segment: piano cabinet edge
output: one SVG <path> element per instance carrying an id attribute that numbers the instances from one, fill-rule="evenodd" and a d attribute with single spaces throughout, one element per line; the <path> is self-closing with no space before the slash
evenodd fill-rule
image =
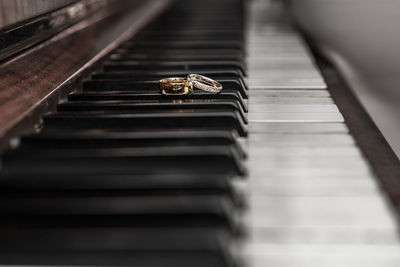
<path id="1" fill-rule="evenodd" d="M 138 5 L 134 5 L 128 10 L 113 10 L 97 12 L 84 19 L 84 20 L 61 32 L 49 40 L 24 52 L 8 61 L 4 62 L 0 65 L 0 153 L 10 146 L 10 140 L 16 136 L 37 130 L 40 126 L 41 118 L 44 114 L 54 111 L 58 103 L 67 97 L 69 93 L 80 88 L 81 83 L 89 73 L 95 70 L 110 51 L 124 41 L 131 37 L 138 31 L 150 22 L 168 6 L 172 1 L 155 0 L 147 1 L 140 0 Z"/>

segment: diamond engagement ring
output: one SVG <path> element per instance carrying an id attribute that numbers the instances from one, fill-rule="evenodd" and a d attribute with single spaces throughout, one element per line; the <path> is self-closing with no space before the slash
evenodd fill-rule
<path id="1" fill-rule="evenodd" d="M 213 93 L 217 93 L 221 92 L 222 88 L 222 85 L 218 82 L 210 78 L 197 74 L 190 74 L 187 76 L 188 86 L 193 87 L 195 87 L 204 91 Z"/>

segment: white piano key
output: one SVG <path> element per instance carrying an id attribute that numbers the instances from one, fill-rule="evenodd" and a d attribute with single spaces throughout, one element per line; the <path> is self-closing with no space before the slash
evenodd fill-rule
<path id="1" fill-rule="evenodd" d="M 290 72 L 284 73 L 279 73 L 278 71 L 272 70 L 274 71 L 264 71 L 259 73 L 255 73 L 254 76 L 248 78 L 248 80 L 250 84 L 250 89 L 252 89 L 251 85 L 254 83 L 270 84 L 271 83 L 283 83 L 281 84 L 296 82 L 294 81 L 299 81 L 299 83 L 309 82 L 312 83 L 324 83 L 323 79 L 318 76 L 311 73 L 288 73 Z"/>
<path id="2" fill-rule="evenodd" d="M 265 164 L 261 166 L 257 165 L 252 165 L 250 174 L 253 179 L 266 179 L 266 177 L 295 177 L 293 178 L 302 177 L 306 177 L 310 178 L 315 177 L 319 178 L 324 177 L 368 177 L 372 176 L 370 168 L 339 168 L 335 167 L 327 168 L 306 167 L 286 168 L 272 168 L 274 167 L 269 165 Z"/>
<path id="3" fill-rule="evenodd" d="M 316 73 L 309 72 L 303 71 L 305 72 L 291 72 L 287 71 L 285 72 L 277 70 L 274 68 L 270 70 L 265 70 L 258 72 L 254 72 L 254 74 L 248 79 L 250 82 L 255 81 L 262 81 L 266 83 L 279 81 L 296 80 L 298 79 L 301 80 L 307 79 L 310 80 L 323 82 L 323 80 L 320 76 L 315 74 Z"/>
<path id="4" fill-rule="evenodd" d="M 357 159 L 361 160 L 363 156 L 359 149 L 354 145 L 347 145 L 345 146 L 339 146 L 329 147 L 325 146 L 321 147 L 318 146 L 314 147 L 307 146 L 297 147 L 291 147 L 288 149 L 283 149 L 280 147 L 264 147 L 252 146 L 249 152 L 249 157 L 260 157 L 258 156 L 267 157 L 277 157 L 282 158 L 282 157 L 291 159 L 294 158 L 313 158 L 320 157 L 328 159 L 338 157 L 353 157 Z"/>
<path id="5" fill-rule="evenodd" d="M 312 184 L 308 183 L 304 184 L 282 184 L 266 183 L 261 179 L 251 182 L 251 188 L 249 189 L 253 195 L 266 195 L 273 196 L 292 197 L 294 196 L 299 197 L 303 196 L 322 197 L 324 196 L 329 197 L 338 197 L 342 196 L 346 197 L 353 196 L 371 196 L 380 194 L 380 188 L 373 183 L 332 183 Z"/>
<path id="6" fill-rule="evenodd" d="M 335 177 L 367 177 L 371 176 L 371 170 L 368 168 L 337 168 L 337 166 L 327 167 L 293 167 L 290 169 L 287 167 L 271 167 L 270 169 L 266 170 L 256 165 L 247 165 L 251 179 L 258 180 L 266 179 L 266 177 L 289 177 L 294 179 L 298 177 L 302 177 L 306 176 L 311 179 L 312 178 Z M 261 163 L 266 166 L 269 166 L 267 162 Z M 250 167 L 253 168 L 250 171 Z"/>
<path id="7" fill-rule="evenodd" d="M 256 81 L 251 84 L 252 89 L 299 89 L 303 88 L 312 89 L 326 89 L 327 87 L 325 83 L 313 83 L 315 84 L 303 82 L 302 83 L 290 82 L 285 82 L 287 83 L 281 82 L 270 83 L 258 82 Z"/>
<path id="8" fill-rule="evenodd" d="M 257 60 L 256 53 L 256 52 L 260 52 L 257 50 L 260 50 L 265 53 L 270 55 L 277 54 L 293 53 L 305 56 L 310 60 L 309 52 L 307 48 L 303 46 L 299 46 L 295 45 L 291 46 L 286 45 L 282 45 L 278 43 L 274 44 L 262 43 L 251 44 L 251 43 L 247 45 L 248 56 L 255 56 L 251 59 L 253 60 Z M 263 55 L 258 55 L 261 56 L 265 56 Z"/>
<path id="9" fill-rule="evenodd" d="M 258 196 L 287 197 L 330 197 L 373 196 L 382 195 L 383 193 L 379 184 L 377 184 L 373 177 L 363 176 L 344 177 L 342 176 L 320 177 L 298 177 L 292 177 L 288 176 L 282 177 L 273 177 L 267 176 L 265 177 L 250 177 L 252 183 L 248 183 L 241 181 L 237 181 L 233 183 L 235 187 L 246 194 L 251 194 L 256 197 Z"/>
<path id="10" fill-rule="evenodd" d="M 250 114 L 254 113 L 258 113 L 289 112 L 308 113 L 312 112 L 329 113 L 339 113 L 337 106 L 333 104 L 271 104 L 267 105 L 261 104 L 253 103 L 249 106 Z"/>
<path id="11" fill-rule="evenodd" d="M 260 36 L 256 37 L 249 36 L 247 39 L 247 46 L 246 46 L 249 52 L 252 52 L 253 47 L 254 48 L 265 47 L 281 47 L 281 49 L 292 48 L 305 49 L 301 51 L 307 51 L 308 47 L 305 45 L 304 41 L 301 37 L 290 35 L 272 36 L 274 35 L 267 36 L 260 33 Z"/>
<path id="12" fill-rule="evenodd" d="M 293 69 L 295 68 L 302 71 L 302 68 L 314 69 L 317 72 L 314 61 L 305 53 L 291 53 L 297 56 L 292 58 L 290 57 L 284 57 L 284 56 L 290 54 L 290 51 L 286 53 L 285 51 L 277 53 L 267 53 L 268 48 L 264 48 L 262 49 L 257 49 L 257 51 L 253 51 L 254 54 L 251 53 L 248 55 L 247 62 L 250 68 L 253 67 L 258 67 L 261 69 L 265 66 L 285 66 L 290 67 Z M 283 56 L 281 58 L 273 58 L 274 54 L 275 55 Z M 259 54 L 263 56 L 257 56 L 257 53 L 261 53 Z"/>
<path id="13" fill-rule="evenodd" d="M 324 82 L 322 78 L 318 75 L 308 72 L 309 73 L 303 72 L 295 72 L 289 73 L 291 72 L 280 73 L 280 72 L 276 70 L 273 70 L 269 71 L 263 71 L 258 73 L 254 73 L 254 75 L 248 78 L 249 83 L 256 82 L 263 83 L 280 82 L 284 83 L 285 82 L 290 82 L 295 81 L 297 80 L 302 82 L 307 81 L 318 82 L 322 83 Z"/>
<path id="14" fill-rule="evenodd" d="M 313 244 L 321 245 L 325 244 L 340 245 L 361 245 L 366 244 L 371 245 L 375 245 L 379 244 L 383 245 L 398 245 L 396 235 L 397 227 L 387 227 L 266 227 L 264 228 L 254 228 L 249 231 L 249 241 L 255 245 L 258 244 L 278 244 L 282 245 L 287 244 L 293 244 L 297 245 L 302 244 L 306 245 Z"/>
<path id="15" fill-rule="evenodd" d="M 272 89 L 279 88 L 296 89 L 300 88 L 315 89 L 326 89 L 327 87 L 324 81 L 320 79 L 298 78 L 294 79 L 278 79 L 274 80 L 254 79 L 249 80 L 249 86 L 252 90 L 252 88 L 257 89 L 266 89 L 270 88 Z"/>
<path id="16" fill-rule="evenodd" d="M 278 82 L 282 83 L 295 82 L 302 83 L 309 82 L 310 84 L 315 83 L 324 83 L 323 79 L 318 75 L 312 72 L 294 72 L 286 71 L 283 69 L 280 70 L 274 68 L 270 70 L 265 70 L 255 73 L 248 78 L 250 85 L 250 90 L 252 87 L 252 83 L 269 83 L 273 82 L 277 83 Z"/>
<path id="17" fill-rule="evenodd" d="M 343 122 L 344 120 L 341 114 L 337 112 L 289 112 L 251 112 L 248 116 L 249 122 L 271 122 L 275 121 L 282 122 Z"/>
<path id="18" fill-rule="evenodd" d="M 278 53 L 274 53 L 268 54 L 266 53 L 258 56 L 258 58 L 255 54 L 250 56 L 249 57 L 248 61 L 249 60 L 247 64 L 248 68 L 252 67 L 253 70 L 257 70 L 256 67 L 257 61 L 266 60 L 277 60 L 281 59 L 285 60 L 292 59 L 296 61 L 310 62 L 308 60 L 308 55 L 302 54 L 304 53 L 299 53 L 287 51 L 288 52 Z M 254 63 L 249 63 L 249 62 L 253 62 Z"/>
<path id="19" fill-rule="evenodd" d="M 294 171 L 283 171 L 282 176 L 285 174 L 290 175 L 296 171 L 300 172 L 308 173 L 311 175 L 322 175 L 321 173 L 325 172 L 329 173 L 333 169 L 337 168 L 339 170 L 333 172 L 335 176 L 351 174 L 351 171 L 358 175 L 364 175 L 369 173 L 370 169 L 362 160 L 356 160 L 350 157 L 322 159 L 317 159 L 317 157 L 300 160 L 292 159 L 287 159 L 283 157 L 280 160 L 278 157 L 272 158 L 265 158 L 259 157 L 259 158 L 250 160 L 247 164 L 250 176 L 260 180 L 267 175 L 271 175 L 275 176 L 278 172 L 283 170 L 286 168 L 290 168 Z M 264 172 L 262 166 L 269 166 L 266 172 L 264 167 Z"/>
<path id="20" fill-rule="evenodd" d="M 302 158 L 296 157 L 291 158 L 282 156 L 281 158 L 277 157 L 266 157 L 259 156 L 251 158 L 247 164 L 250 170 L 251 175 L 252 169 L 256 170 L 260 167 L 257 166 L 268 166 L 272 169 L 275 168 L 279 169 L 286 168 L 291 168 L 295 169 L 300 168 L 316 168 L 321 169 L 328 168 L 326 169 L 335 168 L 342 168 L 359 170 L 363 169 L 368 170 L 368 166 L 363 160 L 352 157 L 321 158 L 315 157 Z"/>
<path id="21" fill-rule="evenodd" d="M 259 51 L 254 51 L 248 54 L 246 61 L 248 66 L 252 66 L 256 64 L 264 64 L 268 63 L 268 60 L 272 60 L 276 61 L 280 60 L 283 61 L 287 61 L 291 60 L 294 62 L 305 62 L 309 63 L 314 61 L 310 61 L 309 55 L 305 52 L 301 50 L 297 49 L 286 49 L 284 50 L 279 47 L 271 47 L 267 48 L 264 48 Z M 262 53 L 257 56 L 257 52 Z M 270 52 L 265 52 L 268 50 Z"/>
<path id="22" fill-rule="evenodd" d="M 249 204 L 251 208 L 245 218 L 250 228 L 279 227 L 324 227 L 328 226 L 345 227 L 349 226 L 356 227 L 397 227 L 396 222 L 392 216 L 387 205 L 380 195 L 372 196 L 341 196 L 337 197 L 325 196 L 263 196 L 250 194 L 248 200 Z"/>
<path id="23" fill-rule="evenodd" d="M 256 51 L 249 52 L 248 56 L 246 60 L 248 64 L 248 66 L 252 66 L 258 64 L 268 64 L 268 60 L 288 62 L 290 61 L 297 62 L 304 62 L 311 63 L 313 62 L 310 58 L 308 53 L 304 50 L 293 48 L 282 49 L 281 47 L 276 47 L 270 46 L 272 47 L 268 47 L 258 48 L 254 50 Z M 258 56 L 257 53 L 261 53 Z"/>
<path id="24" fill-rule="evenodd" d="M 256 66 L 256 64 L 268 64 L 268 60 L 287 62 L 293 61 L 294 62 L 300 62 L 307 63 L 313 65 L 316 63 L 312 60 L 307 52 L 294 48 L 281 49 L 281 47 L 276 47 L 273 46 L 269 47 L 258 48 L 254 50 L 256 51 L 249 52 L 246 61 L 249 66 Z"/>
<path id="25" fill-rule="evenodd" d="M 264 40 L 257 38 L 248 38 L 247 41 L 249 52 L 253 48 L 272 46 L 279 46 L 283 48 L 283 49 L 289 47 L 296 47 L 300 48 L 304 47 L 304 41 L 300 38 L 297 36 L 287 35 L 289 36 L 273 36 L 267 37 L 266 36 Z"/>
<path id="26" fill-rule="evenodd" d="M 334 102 L 332 98 L 326 97 L 306 97 L 308 96 L 302 97 L 264 97 L 260 96 L 262 97 L 250 97 L 249 100 L 250 106 L 254 104 L 268 105 L 271 104 L 334 104 Z M 276 89 L 276 87 L 273 88 Z"/>
<path id="27" fill-rule="evenodd" d="M 247 31 L 249 40 L 254 40 L 254 39 L 262 41 L 267 41 L 270 39 L 293 39 L 302 40 L 302 38 L 299 34 L 299 33 L 293 30 L 293 28 L 289 27 L 285 27 L 273 26 L 263 27 L 263 26 L 259 28 L 250 28 L 248 32 Z"/>
<path id="28" fill-rule="evenodd" d="M 246 60 L 250 67 L 258 63 L 260 66 L 279 63 L 284 64 L 284 63 L 289 64 L 293 61 L 293 64 L 301 64 L 299 63 L 307 64 L 311 66 L 315 66 L 315 61 L 311 58 L 309 53 L 304 49 L 300 49 L 296 47 L 289 47 L 283 48 L 280 46 L 265 46 L 261 47 L 256 47 L 248 52 Z M 282 58 L 272 58 L 277 55 L 282 56 Z M 291 58 L 290 55 L 294 56 L 296 57 Z M 285 55 L 289 57 L 284 58 Z"/>
<path id="29" fill-rule="evenodd" d="M 279 50 L 274 47 L 266 48 L 257 52 L 262 53 L 257 56 L 256 50 L 249 54 L 246 60 L 248 66 L 256 66 L 256 64 L 267 64 L 269 60 L 280 61 L 278 60 L 284 61 L 288 61 L 292 60 L 294 62 L 302 62 L 311 64 L 314 62 L 310 60 L 308 53 L 296 50 L 298 49 L 293 49 Z M 275 50 L 275 52 L 266 52 L 267 48 L 269 50 Z"/>
<path id="30" fill-rule="evenodd" d="M 300 53 L 298 49 L 290 48 L 292 49 L 284 49 L 280 50 L 274 47 L 271 48 L 267 47 L 262 47 L 258 48 L 254 48 L 247 59 L 249 66 L 256 65 L 260 66 L 260 67 L 264 66 L 273 65 L 287 65 L 288 67 L 292 64 L 295 64 L 291 67 L 297 67 L 296 65 L 314 66 L 314 62 L 307 53 Z M 274 55 L 277 53 L 283 55 L 291 51 L 289 50 L 294 50 L 298 54 L 304 56 L 304 58 L 290 58 L 264 59 L 256 55 L 259 53 L 263 53 L 260 55 Z"/>
<path id="31" fill-rule="evenodd" d="M 348 129 L 345 123 L 326 123 L 304 122 L 249 122 L 249 127 L 250 139 L 253 134 L 265 134 L 269 133 L 282 134 L 291 134 L 318 133 L 322 134 L 343 133 L 348 133 Z M 250 107 L 254 104 L 251 102 Z"/>
<path id="32" fill-rule="evenodd" d="M 268 64 L 264 64 L 262 65 L 255 62 L 253 64 L 249 64 L 249 69 L 250 73 L 249 79 L 253 79 L 258 77 L 260 75 L 265 74 L 269 74 L 272 76 L 277 76 L 280 72 L 282 76 L 285 76 L 304 74 L 308 76 L 314 76 L 318 78 L 322 79 L 321 75 L 316 71 L 313 65 L 306 61 L 300 58 L 298 62 L 294 62 L 293 58 L 287 58 L 293 61 L 293 63 L 287 62 L 276 62 Z M 282 60 L 282 58 L 268 58 L 265 60 L 276 60 L 274 61 Z"/>
<path id="33" fill-rule="evenodd" d="M 250 101 L 254 100 L 259 97 L 307 97 L 311 98 L 316 97 L 331 97 L 331 95 L 328 90 L 318 90 L 302 89 L 290 90 L 284 89 L 286 90 L 278 89 L 252 89 L 249 91 Z"/>
<path id="34" fill-rule="evenodd" d="M 303 72 L 307 70 L 316 74 L 319 74 L 312 61 L 308 58 L 300 58 L 296 57 L 292 58 L 288 57 L 289 58 L 266 58 L 264 59 L 259 57 L 255 58 L 250 57 L 248 60 L 248 65 L 252 72 L 250 72 L 250 78 L 256 72 L 260 72 L 264 70 L 270 70 L 274 68 L 277 70 L 281 70 L 285 72 L 294 71 Z"/>
<path id="35" fill-rule="evenodd" d="M 299 34 L 295 32 L 294 32 L 292 28 L 285 28 L 273 27 L 275 28 L 270 27 L 272 28 L 267 28 L 249 29 L 247 32 L 248 36 L 247 40 L 250 41 L 260 41 L 260 42 L 264 41 L 269 38 L 279 39 L 292 38 L 299 38 Z"/>
<path id="36" fill-rule="evenodd" d="M 317 174 L 315 167 L 313 170 L 309 169 L 310 173 L 302 172 L 297 174 L 293 172 L 290 173 L 286 172 L 278 173 L 271 170 L 262 175 L 257 176 L 254 172 L 250 171 L 250 177 L 243 182 L 246 183 L 245 187 L 249 190 L 255 186 L 260 185 L 261 187 L 270 185 L 279 186 L 308 186 L 306 185 L 314 186 L 341 186 L 344 188 L 348 186 L 363 187 L 380 188 L 380 184 L 375 179 L 372 173 L 368 170 L 362 174 L 355 175 L 350 173 L 341 175 L 324 173 Z"/>
<path id="37" fill-rule="evenodd" d="M 341 145 L 348 146 L 356 145 L 353 137 L 347 134 L 328 134 L 330 135 L 322 134 L 292 134 L 288 135 L 274 134 L 252 134 L 248 140 L 249 146 L 249 151 L 254 148 L 278 146 L 296 146 L 325 147 L 329 147 Z"/>
<path id="38" fill-rule="evenodd" d="M 250 79 L 257 74 L 263 73 L 266 74 L 274 72 L 274 71 L 279 73 L 281 70 L 282 75 L 299 73 L 297 74 L 313 74 L 316 76 L 320 77 L 319 73 L 311 62 L 302 58 L 267 58 L 264 60 L 268 62 L 262 63 L 257 60 L 251 60 L 248 65 L 250 72 Z"/>
<path id="39" fill-rule="evenodd" d="M 281 18 L 280 10 L 268 1 L 254 0 L 251 5 L 252 13 L 248 39 L 249 101 L 249 125 L 248 156 L 249 179 L 243 181 L 247 186 L 249 212 L 247 217 L 249 237 L 243 248 L 239 252 L 250 267 L 262 267 L 266 266 L 287 267 L 319 266 L 332 267 L 350 266 L 355 267 L 398 267 L 400 262 L 398 227 L 380 185 L 376 180 L 367 161 L 362 156 L 329 93 L 325 82 L 303 38 Z M 317 117 L 326 119 L 327 114 L 340 118 L 340 122 L 309 122 L 310 119 Z"/>
<path id="40" fill-rule="evenodd" d="M 249 53 L 254 54 L 254 51 L 251 49 L 265 49 L 266 53 L 270 52 L 264 48 L 273 47 L 280 48 L 282 52 L 286 49 L 290 50 L 291 49 L 296 49 L 305 53 L 306 53 L 307 49 L 307 48 L 304 44 L 303 40 L 296 38 L 291 37 L 289 38 L 281 38 L 273 40 L 276 37 L 272 37 L 268 40 L 252 39 L 248 39 L 248 43 L 247 50 Z"/>
<path id="41" fill-rule="evenodd" d="M 400 261 L 399 249 L 399 245 L 342 245 L 321 245 L 317 246 L 313 245 L 270 245 L 252 244 L 241 249 L 240 252 L 246 259 L 246 265 L 250 267 L 263 267 L 267 266 L 282 267 L 308 267 L 312 266 L 335 267 L 397 267 Z"/>
<path id="42" fill-rule="evenodd" d="M 280 24 L 269 22 L 271 23 L 259 24 L 255 27 L 250 27 L 247 32 L 248 34 L 249 32 L 249 37 L 257 38 L 258 37 L 285 36 L 289 35 L 290 36 L 297 36 L 300 34 L 293 29 L 294 28 L 287 25 Z M 253 25 L 251 26 L 254 26 L 254 22 Z"/>
<path id="43" fill-rule="evenodd" d="M 258 46 L 264 44 L 281 44 L 285 45 L 298 46 L 300 47 L 304 45 L 302 38 L 297 35 L 291 35 L 293 34 L 287 35 L 272 35 L 266 36 L 266 34 L 264 34 L 260 33 L 262 37 L 265 37 L 265 39 L 254 37 L 250 37 L 248 40 L 248 44 L 250 48 L 255 45 Z"/>

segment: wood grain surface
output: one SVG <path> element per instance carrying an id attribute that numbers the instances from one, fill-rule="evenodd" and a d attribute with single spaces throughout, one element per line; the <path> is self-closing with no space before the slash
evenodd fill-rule
<path id="1" fill-rule="evenodd" d="M 21 21 L 37 16 L 50 11 L 64 6 L 70 3 L 75 2 L 74 0 L 43 0 L 39 1 L 25 0 L 0 0 L 0 28 L 2 28 Z"/>
<path id="2" fill-rule="evenodd" d="M 151 1 L 144 1 L 134 9 L 123 13 L 105 14 L 97 14 L 60 34 L 38 47 L 0 66 L 0 125 L 1 147 L 7 145 L 8 139 L 15 134 L 31 130 L 33 125 L 38 123 L 39 115 L 54 108 L 58 98 L 70 90 L 76 89 L 76 84 L 83 73 L 93 68 L 94 63 L 98 61 L 119 44 L 134 34 L 151 20 L 168 5 L 168 1 L 155 0 Z"/>

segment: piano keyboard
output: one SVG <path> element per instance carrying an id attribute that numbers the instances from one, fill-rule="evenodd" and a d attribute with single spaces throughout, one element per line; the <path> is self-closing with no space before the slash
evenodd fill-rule
<path id="1" fill-rule="evenodd" d="M 246 26 L 245 5 L 241 0 L 177 1 L 165 14 L 110 54 L 99 71 L 92 73 L 79 90 L 58 105 L 57 112 L 45 116 L 39 132 L 20 137 L 20 145 L 3 155 L 0 234 L 0 265 L 51 265 L 238 267 L 289 266 L 397 266 L 400 261 L 397 226 L 384 195 L 351 135 L 304 41 L 284 19 L 279 8 L 269 1 L 253 1 L 249 7 L 248 24 Z M 190 73 L 198 73 L 218 80 L 225 87 L 220 94 L 211 94 L 196 90 L 190 96 L 162 96 L 158 88 L 158 80 L 167 77 L 185 76 Z"/>
<path id="2" fill-rule="evenodd" d="M 386 193 L 380 189 L 370 168 L 350 133 L 320 73 L 306 44 L 296 31 L 285 20 L 279 5 L 266 1 L 253 1 L 248 32 L 249 114 L 248 163 L 249 172 L 247 197 L 250 209 L 244 217 L 248 228 L 248 240 L 242 245 L 242 253 L 249 266 L 299 267 L 304 266 L 400 266 L 398 228 L 396 220 L 386 199 Z"/>

